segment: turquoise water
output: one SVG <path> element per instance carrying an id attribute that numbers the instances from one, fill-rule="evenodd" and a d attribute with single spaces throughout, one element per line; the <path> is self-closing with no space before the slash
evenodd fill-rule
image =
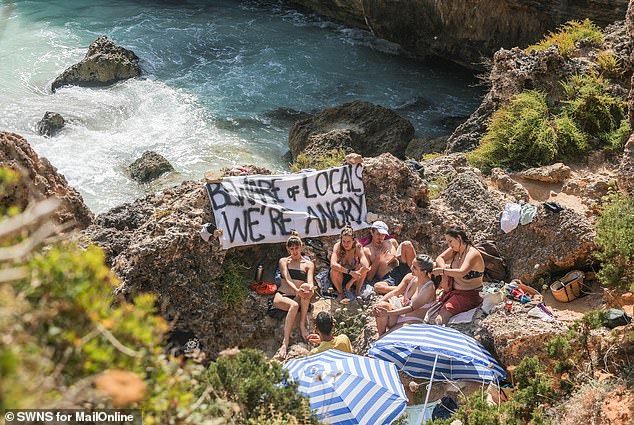
<path id="1" fill-rule="evenodd" d="M 26 137 L 38 153 L 48 158 L 82 194 L 93 211 L 99 212 L 183 180 L 201 178 L 205 171 L 236 164 L 255 163 L 280 171 L 288 170 L 285 160 L 290 123 L 270 116 L 277 107 L 312 112 L 359 98 L 395 109 L 414 124 L 418 136 L 436 136 L 451 131 L 442 118 L 469 115 L 478 105 L 484 89 L 474 86 L 474 78 L 460 69 L 417 62 L 403 55 L 397 45 L 376 38 L 362 30 L 348 28 L 311 15 L 304 14 L 274 2 L 250 1 L 154 1 L 92 0 L 94 1 L 0 1 L 0 130 L 16 132 Z M 141 59 L 144 77 L 97 89 L 66 87 L 51 94 L 50 83 L 66 68 L 82 59 L 90 43 L 104 33 L 118 44 L 134 51 Z M 162 154 L 175 166 L 177 173 L 159 179 L 150 186 L 137 185 L 126 173 L 126 167 L 149 148 Z M 68 124 L 56 138 L 47 139 L 37 135 L 35 125 L 47 110 L 62 113 Z"/>

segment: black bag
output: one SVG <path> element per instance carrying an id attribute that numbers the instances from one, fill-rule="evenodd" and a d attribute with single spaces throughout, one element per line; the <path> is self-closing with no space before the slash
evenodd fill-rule
<path id="1" fill-rule="evenodd" d="M 448 419 L 455 413 L 458 408 L 457 404 L 451 397 L 447 396 L 443 396 L 439 404 L 435 406 L 432 412 L 432 420 L 441 419 Z"/>
<path id="2" fill-rule="evenodd" d="M 496 245 L 495 241 L 489 240 L 484 240 L 475 245 L 475 248 L 479 250 L 483 258 L 485 265 L 485 281 L 507 281 L 509 276 L 509 270 L 506 261 L 501 255 Z"/>

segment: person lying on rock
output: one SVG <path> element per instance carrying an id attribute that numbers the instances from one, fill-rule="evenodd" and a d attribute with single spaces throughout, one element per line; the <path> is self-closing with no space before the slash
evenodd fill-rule
<path id="1" fill-rule="evenodd" d="M 311 350 L 311 354 L 316 354 L 331 349 L 335 349 L 346 352 L 352 353 L 352 348 L 349 338 L 344 333 L 334 337 L 332 334 L 334 327 L 333 319 L 330 313 L 322 310 L 317 316 L 315 320 L 315 333 L 308 335 L 308 341 L 314 344 L 318 344 L 318 347 Z"/>
<path id="2" fill-rule="evenodd" d="M 370 268 L 363 247 L 355 238 L 353 229 L 350 225 L 346 225 L 341 232 L 339 241 L 335 243 L 330 261 L 330 278 L 338 294 L 336 301 L 341 302 L 348 302 L 347 294 L 355 285 L 355 293 L 356 297 L 360 296 L 362 287 L 365 281 L 366 275 Z"/>
<path id="3" fill-rule="evenodd" d="M 410 267 L 416 255 L 415 250 L 411 242 L 406 241 L 399 245 L 395 238 L 387 239 L 388 231 L 388 227 L 383 221 L 375 221 L 372 225 L 370 230 L 372 239 L 370 243 L 364 248 L 366 256 L 370 264 L 370 270 L 368 271 L 366 279 L 369 281 L 374 281 L 374 291 L 378 294 L 386 294 L 392 290 L 394 286 L 398 285 L 407 274 L 411 271 Z"/>
<path id="4" fill-rule="evenodd" d="M 390 331 L 400 328 L 409 322 L 423 322 L 426 314 L 436 300 L 436 290 L 440 284 L 440 280 L 434 281 L 431 275 L 435 263 L 430 256 L 421 254 L 414 259 L 411 268 L 411 272 L 404 277 L 400 284 L 381 298 L 380 302 L 374 305 L 373 314 L 376 318 L 379 337 Z"/>
<path id="5" fill-rule="evenodd" d="M 451 316 L 467 311 L 479 306 L 483 301 L 479 294 L 482 288 L 485 265 L 482 255 L 472 244 L 464 229 L 457 227 L 451 227 L 445 231 L 445 238 L 449 248 L 439 255 L 436 259 L 436 265 L 432 274 L 442 276 L 441 288 L 445 291 L 440 299 L 440 310 L 428 316 L 427 321 L 438 324 L 446 324 Z"/>
<path id="6" fill-rule="evenodd" d="M 279 259 L 279 267 L 281 279 L 278 289 L 273 298 L 273 307 L 287 311 L 284 327 L 283 342 L 274 358 L 285 359 L 289 343 L 290 335 L 295 323 L 299 311 L 300 318 L 300 330 L 303 338 L 307 339 L 309 334 L 306 327 L 306 319 L 311 298 L 313 293 L 314 277 L 314 263 L 308 258 L 302 255 L 303 243 L 297 232 L 293 231 L 286 244 L 289 256 Z"/>

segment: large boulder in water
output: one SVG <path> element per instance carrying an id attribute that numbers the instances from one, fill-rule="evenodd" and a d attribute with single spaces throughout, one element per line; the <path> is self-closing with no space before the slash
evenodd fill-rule
<path id="1" fill-rule="evenodd" d="M 368 102 L 355 101 L 337 107 L 329 108 L 305 120 L 295 123 L 289 133 L 289 148 L 294 159 L 304 151 L 307 155 L 316 156 L 324 155 L 333 149 L 343 148 L 346 153 L 355 152 L 365 156 L 375 156 L 388 152 L 397 157 L 402 158 L 409 142 L 414 136 L 415 130 L 411 123 L 394 112 L 388 109 Z"/>
<path id="2" fill-rule="evenodd" d="M 163 174 L 174 170 L 173 166 L 161 155 L 152 151 L 145 151 L 143 155 L 129 166 L 129 170 L 132 178 L 135 180 L 143 183 L 148 182 L 157 178 Z"/>
<path id="3" fill-rule="evenodd" d="M 51 87 L 53 92 L 64 85 L 74 85 L 86 87 L 106 86 L 122 80 L 137 77 L 142 73 L 139 64 L 139 59 L 135 53 L 127 49 L 118 46 L 103 34 L 91 44 L 85 57 L 82 61 L 68 68 L 54 80 Z"/>
<path id="4" fill-rule="evenodd" d="M 23 209 L 31 202 L 47 198 L 56 198 L 60 200 L 61 204 L 54 214 L 56 222 L 67 224 L 77 223 L 74 227 L 85 228 L 93 221 L 93 215 L 84 202 L 80 194 L 68 184 L 64 176 L 57 172 L 47 159 L 39 157 L 28 144 L 27 140 L 16 134 L 4 132 L 0 132 L 0 166 L 17 171 L 23 177 L 0 198 L 0 203 L 5 206 L 15 205 Z"/>
<path id="5" fill-rule="evenodd" d="M 61 114 L 47 111 L 44 116 L 37 124 L 37 130 L 39 134 L 47 137 L 51 137 L 55 135 L 62 129 L 65 124 L 65 121 Z"/>

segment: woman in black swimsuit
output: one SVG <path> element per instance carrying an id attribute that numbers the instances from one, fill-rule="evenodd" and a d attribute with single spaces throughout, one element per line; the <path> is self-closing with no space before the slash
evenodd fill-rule
<path id="1" fill-rule="evenodd" d="M 279 267 L 281 275 L 281 281 L 278 290 L 274 295 L 273 302 L 274 307 L 288 312 L 285 320 L 283 342 L 275 356 L 278 360 L 285 359 L 291 333 L 299 310 L 300 316 L 300 329 L 304 340 L 309 334 L 306 324 L 308 309 L 313 291 L 314 277 L 314 263 L 309 259 L 301 254 L 303 244 L 297 232 L 293 231 L 286 244 L 289 256 L 279 259 Z"/>

